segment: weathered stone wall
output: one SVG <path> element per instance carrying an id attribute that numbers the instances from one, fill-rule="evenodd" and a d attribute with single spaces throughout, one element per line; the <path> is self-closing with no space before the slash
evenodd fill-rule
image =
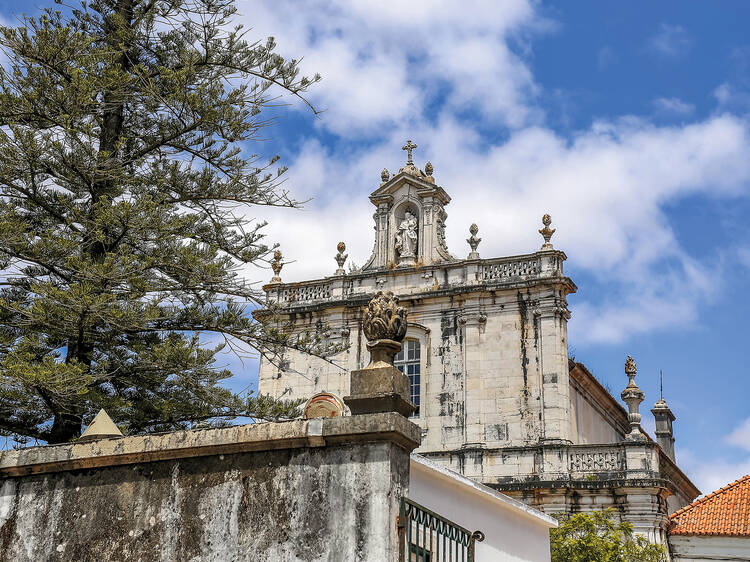
<path id="1" fill-rule="evenodd" d="M 361 311 L 367 300 L 358 296 L 364 290 L 382 288 L 395 291 L 409 310 L 407 338 L 419 340 L 421 349 L 421 404 L 419 417 L 413 420 L 424 429 L 421 451 L 449 450 L 480 443 L 493 447 L 535 444 L 545 440 L 571 440 L 567 337 L 566 278 L 556 274 L 550 279 L 541 279 L 490 289 L 492 283 L 485 283 L 482 272 L 495 266 L 468 261 L 416 270 L 382 272 L 335 280 L 331 283 L 349 284 L 351 298 L 307 306 L 297 301 L 289 309 L 289 319 L 298 332 L 314 332 L 328 326 L 332 338 L 350 346 L 335 359 L 336 365 L 292 351 L 277 365 L 261 361 L 259 391 L 277 396 L 305 398 L 322 391 L 344 396 L 349 392 L 349 372 L 363 367 L 369 360 L 361 327 Z M 535 263 L 554 263 L 560 274 L 563 255 L 557 251 L 537 255 Z"/>
<path id="2" fill-rule="evenodd" d="M 419 431 L 398 414 L 376 414 L 355 417 L 270 424 L 204 432 L 181 432 L 148 438 L 109 439 L 89 444 L 46 447 L 0 458 L 0 532 L 0 561 L 173 561 L 177 562 L 306 561 L 381 561 L 397 559 L 395 520 L 400 499 L 408 490 L 409 452 Z"/>

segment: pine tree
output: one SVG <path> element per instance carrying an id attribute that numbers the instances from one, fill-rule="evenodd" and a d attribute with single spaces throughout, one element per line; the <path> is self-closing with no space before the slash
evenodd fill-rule
<path id="1" fill-rule="evenodd" d="M 319 77 L 301 77 L 298 62 L 276 55 L 274 41 L 249 42 L 242 27 L 231 27 L 236 10 L 231 0 L 93 0 L 24 18 L 18 27 L 0 27 L 0 45 L 7 59 L 0 70 L 0 426 L 0 435 L 58 443 L 77 438 L 82 428 L 102 406 L 130 433 L 170 430 L 200 423 L 221 424 L 236 416 L 276 419 L 294 415 L 298 404 L 237 395 L 220 385 L 232 372 L 218 365 L 216 354 L 224 346 L 202 347 L 200 334 L 217 335 L 270 355 L 287 346 L 325 354 L 322 335 L 293 339 L 252 319 L 249 311 L 262 304 L 262 293 L 238 273 L 249 264 L 266 265 L 270 248 L 264 242 L 261 226 L 246 219 L 249 206 L 298 206 L 281 187 L 283 168 L 274 171 L 276 156 L 268 162 L 246 151 L 260 143 L 270 120 L 264 113 L 282 96 L 302 96 Z"/>

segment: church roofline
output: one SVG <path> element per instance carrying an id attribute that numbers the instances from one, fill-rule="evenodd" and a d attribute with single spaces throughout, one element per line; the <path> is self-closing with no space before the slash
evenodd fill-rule
<path id="1" fill-rule="evenodd" d="M 617 424 L 619 430 L 625 434 L 629 431 L 629 423 L 627 410 L 623 406 L 599 381 L 587 368 L 584 364 L 569 358 L 569 374 L 583 389 L 587 391 L 601 408 L 614 419 Z"/>
<path id="2" fill-rule="evenodd" d="M 573 281 L 562 273 L 562 264 L 566 258 L 564 252 L 557 250 L 546 250 L 524 255 L 490 259 L 460 260 L 414 267 L 385 268 L 292 283 L 273 283 L 262 286 L 270 301 L 285 309 L 314 309 L 363 302 L 378 290 L 392 290 L 404 299 L 434 298 L 477 291 L 509 290 L 544 284 L 564 285 L 566 294 L 575 293 L 577 288 Z M 433 278 L 433 286 L 425 284 L 410 293 L 402 293 L 396 279 L 419 274 L 426 279 Z M 447 270 L 446 278 L 458 281 L 442 284 L 433 272 Z"/>

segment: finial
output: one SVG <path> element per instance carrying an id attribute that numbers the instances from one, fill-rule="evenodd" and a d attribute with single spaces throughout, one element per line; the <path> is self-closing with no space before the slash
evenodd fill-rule
<path id="1" fill-rule="evenodd" d="M 428 161 L 425 165 L 425 172 L 427 176 L 432 176 L 434 171 L 434 167 L 430 161 Z"/>
<path id="2" fill-rule="evenodd" d="M 381 179 L 383 184 L 387 182 L 388 181 L 390 177 L 390 173 L 387 168 L 384 168 L 381 173 Z"/>
<path id="3" fill-rule="evenodd" d="M 629 412 L 628 419 L 630 423 L 631 429 L 626 438 L 628 441 L 640 441 L 645 439 L 640 429 L 640 425 L 642 417 L 639 411 L 639 404 L 643 401 L 645 396 L 642 390 L 635 384 L 635 379 L 637 372 L 636 364 L 632 357 L 628 356 L 625 363 L 625 372 L 629 379 L 627 387 L 622 391 L 621 396 L 622 400 L 627 404 Z"/>
<path id="4" fill-rule="evenodd" d="M 405 307 L 399 306 L 399 299 L 390 291 L 378 291 L 370 301 L 364 315 L 363 324 L 363 331 L 368 341 L 367 345 L 371 355 L 371 362 L 368 368 L 385 364 L 392 365 L 394 356 L 401 348 L 401 341 L 405 338 L 407 327 L 407 311 Z"/>
<path id="5" fill-rule="evenodd" d="M 471 236 L 465 241 L 470 245 L 471 251 L 467 258 L 468 259 L 479 259 L 479 253 L 477 252 L 477 248 L 482 239 L 476 236 L 478 232 L 478 227 L 476 224 L 472 224 L 469 229 Z"/>
<path id="6" fill-rule="evenodd" d="M 663 400 L 663 376 L 662 369 L 660 369 L 660 400 Z"/>
<path id="7" fill-rule="evenodd" d="M 625 366 L 625 370 L 626 374 L 630 377 L 630 381 L 632 384 L 634 378 L 637 373 L 637 367 L 635 362 L 632 356 L 628 355 L 626 361 Z"/>
<path id="8" fill-rule="evenodd" d="M 407 152 L 407 165 L 410 164 L 414 165 L 413 164 L 412 155 L 413 148 L 414 149 L 418 148 L 418 145 L 414 144 L 411 140 L 407 140 L 406 144 L 402 147 L 402 150 L 406 150 Z"/>
<path id="9" fill-rule="evenodd" d="M 550 241 L 553 234 L 555 233 L 556 229 L 550 229 L 551 220 L 551 216 L 548 214 L 544 214 L 542 218 L 543 228 L 538 231 L 543 237 L 545 242 L 542 246 L 542 250 L 553 249 L 553 247 Z"/>
<path id="10" fill-rule="evenodd" d="M 282 254 L 280 250 L 275 250 L 273 259 L 271 263 L 271 267 L 274 273 L 274 275 L 269 283 L 275 284 L 276 283 L 281 283 L 280 273 L 284 264 L 282 262 Z"/>
<path id="11" fill-rule="evenodd" d="M 352 415 L 392 412 L 397 412 L 406 417 L 412 414 L 417 407 L 410 399 L 410 378 L 393 365 L 395 356 L 402 348 L 401 342 L 405 337 L 407 329 L 407 309 L 399 304 L 399 299 L 391 292 L 377 291 L 365 309 L 362 322 L 362 328 L 367 339 L 367 348 L 370 353 L 370 363 L 362 369 L 352 371 L 349 386 L 351 394 L 343 398 Z"/>
<path id="12" fill-rule="evenodd" d="M 337 246 L 338 253 L 336 254 L 335 259 L 338 265 L 338 269 L 336 270 L 335 275 L 345 275 L 345 271 L 343 267 L 345 262 L 348 257 L 348 254 L 344 254 L 346 247 L 345 243 L 342 240 Z"/>

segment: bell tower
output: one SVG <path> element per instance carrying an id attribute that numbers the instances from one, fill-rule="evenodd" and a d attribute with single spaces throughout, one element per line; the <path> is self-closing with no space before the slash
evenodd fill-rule
<path id="1" fill-rule="evenodd" d="M 370 200 L 376 208 L 375 216 L 375 243 L 372 255 L 363 267 L 361 271 L 430 265 L 456 260 L 448 251 L 445 240 L 445 221 L 447 217 L 445 207 L 451 200 L 443 188 L 437 185 L 433 176 L 434 169 L 431 163 L 427 161 L 423 172 L 413 163 L 412 152 L 418 146 L 409 139 L 403 148 L 407 153 L 407 163 L 392 177 L 386 168 L 381 173 L 381 186 L 370 195 Z"/>

